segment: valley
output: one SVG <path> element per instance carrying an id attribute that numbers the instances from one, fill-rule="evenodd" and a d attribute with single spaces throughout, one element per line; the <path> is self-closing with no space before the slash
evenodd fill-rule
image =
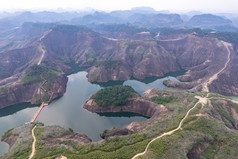
<path id="1" fill-rule="evenodd" d="M 238 95 L 238 62 L 238 29 L 232 19 L 224 15 L 201 13 L 197 14 L 187 13 L 170 13 L 166 11 L 157 11 L 152 8 L 141 7 L 129 10 L 105 12 L 92 10 L 83 12 L 20 12 L 14 15 L 0 19 L 0 133 L 1 137 L 0 148 L 0 159 L 43 158 L 65 159 L 78 158 L 106 159 L 112 158 L 135 159 L 142 158 L 161 159 L 184 158 L 192 159 L 201 158 L 237 158 L 238 122 L 238 101 L 234 100 Z"/>

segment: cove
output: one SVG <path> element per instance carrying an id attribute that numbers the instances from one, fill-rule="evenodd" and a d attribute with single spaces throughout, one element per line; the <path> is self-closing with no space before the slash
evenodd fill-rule
<path id="1" fill-rule="evenodd" d="M 87 72 L 83 71 L 77 73 L 69 75 L 69 80 L 67 84 L 67 88 L 66 92 L 64 96 L 54 101 L 49 105 L 42 110 L 36 121 L 42 122 L 46 125 L 59 125 L 68 128 L 72 128 L 75 132 L 84 133 L 94 141 L 101 141 L 100 134 L 103 130 L 108 129 L 115 127 L 121 127 L 126 125 L 134 121 L 142 121 L 148 118 L 135 114 L 126 113 L 112 114 L 100 114 L 92 113 L 86 110 L 81 107 L 90 96 L 95 93 L 103 87 L 98 84 L 93 84 L 88 81 L 86 76 Z M 13 106 L 0 110 L 0 136 L 2 136 L 4 132 L 11 128 L 19 126 L 31 120 L 38 108 L 38 107 L 27 104 L 22 104 Z M 129 85 L 133 87 L 138 93 L 142 95 L 144 91 L 150 88 L 164 88 L 163 80 L 169 79 L 174 81 L 178 81 L 176 78 L 169 76 L 161 78 L 154 80 L 150 83 L 143 83 L 143 81 L 134 80 L 130 80 L 122 82 L 123 85 Z M 8 150 L 8 146 L 5 142 L 0 142 L 0 156 Z"/>

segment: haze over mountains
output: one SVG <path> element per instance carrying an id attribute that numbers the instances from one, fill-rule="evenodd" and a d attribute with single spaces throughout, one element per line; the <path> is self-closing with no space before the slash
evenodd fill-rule
<path id="1" fill-rule="evenodd" d="M 89 81 L 94 82 L 106 82 L 112 80 L 127 80 L 131 78 L 136 78 L 141 79 L 153 76 L 159 77 L 171 72 L 178 71 L 184 69 L 191 73 L 185 77 L 180 77 L 185 83 L 181 83 L 176 87 L 191 88 L 199 85 L 216 71 L 214 68 L 220 69 L 226 61 L 226 49 L 220 40 L 224 40 L 233 44 L 233 48 L 229 48 L 231 53 L 230 72 L 224 80 L 230 81 L 227 85 L 235 86 L 234 89 L 220 88 L 210 86 L 213 91 L 228 95 L 238 95 L 236 83 L 231 76 L 237 76 L 231 71 L 234 71 L 237 47 L 237 30 L 232 21 L 224 17 L 210 14 L 204 14 L 194 15 L 190 12 L 187 16 L 193 15 L 188 21 L 183 20 L 179 14 L 171 14 L 166 11 L 159 12 L 147 7 L 143 7 L 125 11 L 99 12 L 66 12 L 58 13 L 45 11 L 36 13 L 28 12 L 20 13 L 0 19 L 0 25 L 1 29 L 0 38 L 0 55 L 1 59 L 0 68 L 1 103 L 0 108 L 21 102 L 26 102 L 37 103 L 38 86 L 40 81 L 36 79 L 39 75 L 40 71 L 46 71 L 47 78 L 61 78 L 62 84 L 55 94 L 54 98 L 63 94 L 67 80 L 64 79 L 66 74 L 72 72 L 72 63 L 77 68 L 87 68 Z M 30 88 L 31 92 L 20 93 L 21 97 L 17 96 L 26 86 Z M 215 63 L 218 59 L 221 63 Z M 229 32 L 224 34 L 219 32 Z M 60 85 L 60 83 L 51 85 Z"/>
<path id="2" fill-rule="evenodd" d="M 168 11 L 156 11 L 152 8 L 148 7 L 139 7 L 128 10 L 122 10 L 109 12 L 97 11 L 93 10 L 77 12 L 58 12 L 46 11 L 34 12 L 26 11 L 28 12 L 9 13 L 3 12 L 1 17 L 0 22 L 1 32 L 8 29 L 16 27 L 20 27 L 24 22 L 45 22 L 49 23 L 56 22 L 63 23 L 80 25 L 101 24 L 130 24 L 136 26 L 152 28 L 157 27 L 166 27 L 185 28 L 198 27 L 202 26 L 209 29 L 217 29 L 221 31 L 235 31 L 234 25 L 237 25 L 236 18 L 237 20 L 238 15 L 234 14 L 231 17 L 231 14 L 218 14 L 219 16 L 209 14 L 195 11 L 181 14 L 175 14 Z M 223 27 L 221 29 L 215 27 Z"/>

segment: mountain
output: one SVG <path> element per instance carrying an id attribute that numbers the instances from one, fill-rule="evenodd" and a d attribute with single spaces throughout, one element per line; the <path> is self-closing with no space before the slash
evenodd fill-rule
<path id="1" fill-rule="evenodd" d="M 88 75 L 87 75 L 89 82 L 106 82 L 112 80 L 128 80 L 132 78 L 142 79 L 153 76 L 160 77 L 170 72 L 175 72 L 184 69 L 188 72 L 184 75 L 177 78 L 182 81 L 178 83 L 170 83 L 170 86 L 191 89 L 209 89 L 213 92 L 218 92 L 225 95 L 238 95 L 236 76 L 236 65 L 237 55 L 235 47 L 238 43 L 234 42 L 233 46 L 218 39 L 212 34 L 210 35 L 196 36 L 197 32 L 187 33 L 185 31 L 163 32 L 156 36 L 150 32 L 140 31 L 128 33 L 129 32 L 120 32 L 126 35 L 119 39 L 112 39 L 86 28 L 69 25 L 53 25 L 53 28 L 47 29 L 50 25 L 43 26 L 42 35 L 29 40 L 29 43 L 19 48 L 9 48 L 3 49 L 0 55 L 3 62 L 0 63 L 1 74 L 0 74 L 1 95 L 1 108 L 10 105 L 19 101 L 9 96 L 9 93 L 14 94 L 18 91 L 13 89 L 16 84 L 20 84 L 19 91 L 26 86 L 30 83 L 34 85 L 34 89 L 29 91 L 36 91 L 42 80 L 38 79 L 40 75 L 40 69 L 45 74 L 45 78 L 51 80 L 59 76 L 64 76 L 72 71 L 71 65 L 75 63 L 78 68 L 87 68 Z M 27 94 L 26 90 L 27 97 L 20 101 L 36 103 L 31 93 Z M 60 96 L 64 91 L 66 80 L 62 79 L 62 90 Z M 230 37 L 225 34 L 218 37 L 225 39 Z M 39 28 L 33 25 L 29 25 L 33 30 Z M 218 74 L 223 76 L 218 76 L 216 81 L 214 77 Z M 33 74 L 35 78 L 30 78 Z M 28 78 L 33 80 L 24 80 Z"/>
<path id="2" fill-rule="evenodd" d="M 183 23 L 183 21 L 180 16 L 181 15 L 175 14 L 145 14 L 147 15 L 139 14 L 134 14 L 128 18 L 128 21 L 132 24 L 137 26 L 149 28 L 162 27 L 170 27 L 178 25 Z"/>
<path id="3" fill-rule="evenodd" d="M 181 13 L 181 16 L 182 20 L 186 22 L 190 20 L 192 16 L 193 18 L 194 15 L 198 15 L 203 14 L 202 12 L 198 11 L 192 11 L 185 13 Z"/>
<path id="4" fill-rule="evenodd" d="M 32 12 L 28 11 L 26 12 L 19 13 L 15 15 L 14 14 L 10 16 L 0 19 L 0 29 L 1 29 L 0 33 L 8 30 L 13 29 L 17 27 L 20 27 L 23 23 L 28 22 L 39 22 L 50 23 L 61 22 L 65 22 L 69 21 L 74 18 L 82 16 L 89 13 L 85 12 L 63 12 L 59 13 L 47 11 L 37 12 Z"/>
<path id="5" fill-rule="evenodd" d="M 232 21 L 233 24 L 237 27 L 238 27 L 238 16 L 236 19 L 235 17 Z"/>
<path id="6" fill-rule="evenodd" d="M 20 27 L 0 33 L 0 52 L 8 50 L 13 50 L 11 49 L 17 48 L 19 49 L 27 46 L 32 43 L 35 39 L 36 38 L 41 36 L 44 32 L 48 30 L 55 25 L 57 24 L 55 23 L 36 23 L 26 22 Z"/>
<path id="7" fill-rule="evenodd" d="M 141 7 L 143 8 L 135 8 L 131 10 L 121 11 L 113 11 L 109 13 L 103 12 L 95 12 L 95 13 L 91 15 L 87 15 L 79 18 L 74 18 L 72 21 L 73 24 L 80 25 L 84 25 L 88 27 L 91 27 L 92 23 L 93 25 L 104 24 L 106 25 L 111 24 L 129 24 L 135 26 L 143 27 L 147 28 L 164 27 L 168 27 L 166 26 L 172 27 L 179 24 L 183 23 L 182 18 L 181 20 L 180 15 L 176 14 L 166 14 L 158 12 L 150 8 L 145 8 Z"/>
<path id="8" fill-rule="evenodd" d="M 149 7 L 136 7 L 134 8 L 130 9 L 132 10 L 119 10 L 110 12 L 110 15 L 117 17 L 119 17 L 126 20 L 126 19 L 134 14 L 157 14 L 162 12 L 162 13 L 166 12 L 167 13 L 166 11 L 155 11 L 153 8 Z"/>
<path id="9" fill-rule="evenodd" d="M 102 12 L 95 12 L 94 14 L 90 15 L 86 15 L 82 17 L 78 18 L 76 18 L 72 19 L 72 23 L 74 24 L 81 25 L 103 24 L 113 24 L 124 23 L 125 21 L 119 17 L 108 14 L 110 13 Z"/>
<path id="10" fill-rule="evenodd" d="M 0 158 L 28 158 L 33 151 L 33 158 L 100 158 L 180 158 L 238 158 L 237 150 L 238 130 L 238 102 L 226 96 L 238 96 L 238 63 L 238 33 L 230 21 L 225 18 L 209 14 L 195 15 L 188 22 L 184 22 L 180 15 L 160 13 L 150 8 L 143 7 L 125 11 L 97 12 L 90 14 L 41 12 L 37 13 L 26 12 L 9 17 L 0 19 L 0 76 L 0 109 L 12 106 L 12 110 L 24 102 L 43 106 L 64 95 L 68 79 L 67 75 L 80 70 L 85 70 L 89 81 L 98 83 L 136 79 L 142 80 L 148 77 L 161 77 L 166 76 L 170 73 L 185 72 L 176 77 L 178 82 L 168 80 L 162 81 L 167 87 L 163 89 L 150 88 L 141 96 L 128 86 L 117 86 L 104 88 L 95 93 L 83 104 L 83 108 L 94 113 L 120 113 L 124 112 L 135 113 L 147 117 L 147 120 L 141 122 L 135 121 L 122 127 L 101 131 L 102 142 L 94 142 L 84 134 L 76 133 L 72 129 L 55 126 L 45 126 L 41 123 L 27 123 L 19 127 L 10 129 L 2 136 L 1 140 L 9 144 L 9 152 Z M 32 144 L 33 140 L 36 145 Z"/>
<path id="11" fill-rule="evenodd" d="M 207 26 L 214 25 L 227 25 L 233 23 L 229 20 L 227 19 L 225 19 L 222 17 L 210 14 L 202 14 L 200 15 L 196 15 L 191 18 L 188 22 L 188 24 L 195 26 L 200 26 L 209 25 Z"/>
<path id="12" fill-rule="evenodd" d="M 223 17 L 210 14 L 202 14 L 200 15 L 196 15 L 191 18 L 187 23 L 187 25 L 194 27 L 198 27 L 204 29 L 210 29 L 223 32 L 225 31 L 228 32 L 234 32 L 238 31 L 238 29 L 234 26 L 232 25 L 232 21 L 228 19 Z"/>

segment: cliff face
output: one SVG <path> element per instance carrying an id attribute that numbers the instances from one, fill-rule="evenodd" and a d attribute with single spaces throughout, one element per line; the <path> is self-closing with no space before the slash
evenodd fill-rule
<path id="1" fill-rule="evenodd" d="M 52 99 L 53 99 L 63 96 L 66 91 L 66 86 L 68 81 L 68 77 L 66 75 L 62 74 L 62 75 L 57 76 L 54 78 L 50 80 L 52 84 L 52 87 L 50 88 L 51 90 L 54 94 Z"/>
<path id="2" fill-rule="evenodd" d="M 15 84 L 11 84 L 11 86 L 9 86 L 4 94 L 0 95 L 0 108 L 2 108 L 19 103 L 27 102 L 31 102 L 31 100 L 33 97 L 33 96 L 40 85 L 40 83 L 25 84 L 19 83 L 13 83 Z"/>
<path id="3" fill-rule="evenodd" d="M 41 82 L 33 83 L 27 83 L 15 82 L 9 86 L 6 87 L 5 90 L 6 89 L 0 96 L 0 109 L 8 106 L 20 103 L 29 102 L 32 104 L 41 104 L 39 103 L 38 103 L 36 98 L 39 98 L 40 94 L 40 88 Z M 65 93 L 66 89 L 66 86 L 68 79 L 65 75 L 59 75 L 49 80 L 53 83 L 50 85 L 52 85 L 51 89 L 54 93 L 53 98 L 54 99 L 61 96 Z"/>
<path id="4" fill-rule="evenodd" d="M 129 99 L 125 106 L 118 107 L 112 106 L 110 106 L 106 108 L 102 107 L 99 107 L 96 102 L 92 99 L 89 99 L 83 106 L 83 108 L 91 112 L 96 113 L 116 112 L 128 112 L 140 114 L 144 116 L 150 117 L 154 117 L 158 116 L 161 112 L 167 111 L 167 110 L 163 105 L 159 105 L 147 100 L 142 97 L 138 97 L 138 98 Z"/>

